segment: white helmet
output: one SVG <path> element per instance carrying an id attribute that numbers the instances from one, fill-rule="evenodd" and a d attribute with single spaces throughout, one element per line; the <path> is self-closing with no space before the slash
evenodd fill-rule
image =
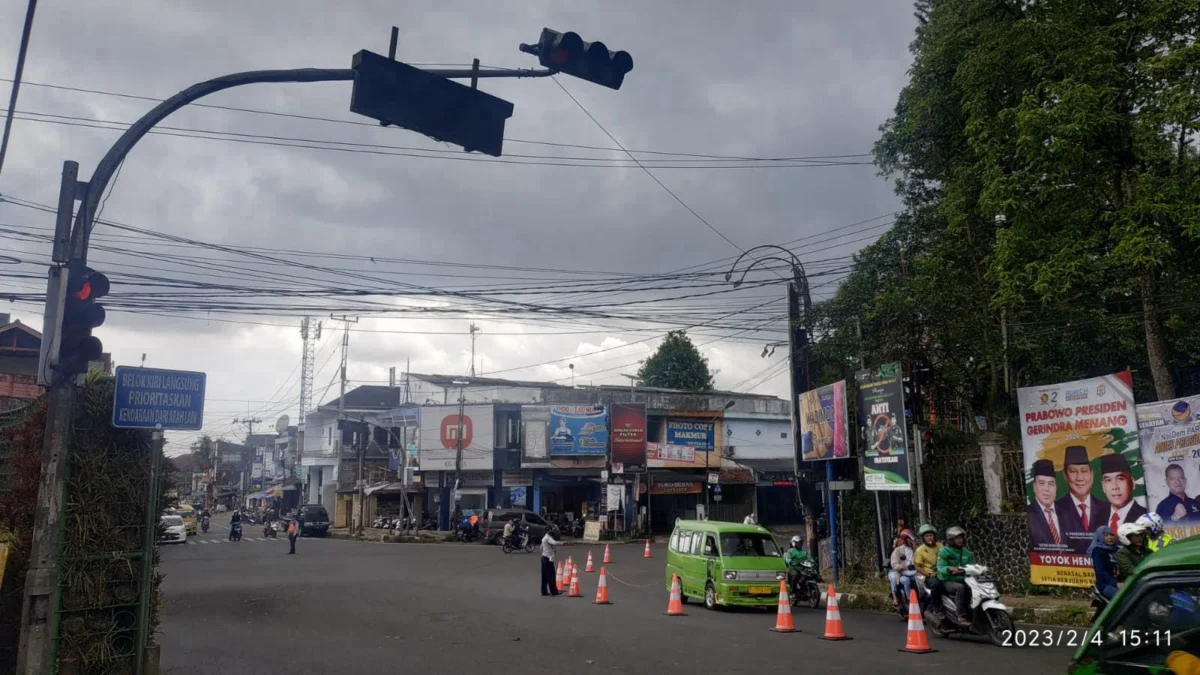
<path id="1" fill-rule="evenodd" d="M 1141 516 L 1136 520 L 1136 524 L 1144 527 L 1147 532 L 1151 537 L 1156 538 L 1161 535 L 1164 527 L 1163 519 L 1155 513 L 1148 513 Z"/>
<path id="2" fill-rule="evenodd" d="M 1134 534 L 1145 535 L 1146 531 L 1145 527 L 1137 523 L 1124 523 L 1119 526 L 1117 533 L 1120 543 L 1127 546 L 1130 545 L 1129 536 Z"/>
<path id="3" fill-rule="evenodd" d="M 802 539 L 798 534 L 791 539 L 791 543 L 792 547 L 796 548 L 800 548 L 802 541 Z"/>

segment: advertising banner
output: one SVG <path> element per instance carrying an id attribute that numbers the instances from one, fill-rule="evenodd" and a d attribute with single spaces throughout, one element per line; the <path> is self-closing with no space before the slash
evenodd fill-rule
<path id="1" fill-rule="evenodd" d="M 685 419 L 668 419 L 666 423 L 666 445 L 680 445 L 693 447 L 700 452 L 706 452 L 714 449 L 715 437 L 715 421 L 696 421 Z"/>
<path id="2" fill-rule="evenodd" d="M 556 405 L 550 407 L 550 456 L 571 456 L 606 455 L 608 448 L 607 412 L 603 406 L 593 405 Z"/>
<path id="3" fill-rule="evenodd" d="M 1166 531 L 1172 538 L 1179 539 L 1200 534 L 1200 397 L 1191 397 L 1139 405 L 1136 409 L 1139 431 L 1139 440 L 1148 506 L 1149 510 L 1158 514 L 1164 521 Z"/>
<path id="4" fill-rule="evenodd" d="M 844 380 L 800 394 L 799 399 L 802 454 L 802 460 L 824 460 L 849 457 L 848 424 L 846 397 L 846 383 Z"/>
<path id="5" fill-rule="evenodd" d="M 858 413 L 864 472 L 864 486 L 866 490 L 899 491 L 910 491 L 905 410 L 901 368 L 898 362 L 884 365 L 873 371 L 863 370 L 856 373 L 856 383 L 858 387 Z"/>
<path id="6" fill-rule="evenodd" d="M 464 406 L 464 414 L 460 423 L 458 406 L 433 406 L 422 408 L 420 417 L 419 464 L 420 471 L 453 471 L 455 467 L 459 435 L 461 429 L 463 465 L 463 470 L 491 470 L 493 466 L 493 453 L 494 431 L 493 409 L 491 405 Z"/>
<path id="7" fill-rule="evenodd" d="M 644 403 L 622 403 L 612 405 L 610 422 L 611 430 L 611 462 L 615 473 L 628 473 L 646 471 L 646 408 Z"/>
<path id="8" fill-rule="evenodd" d="M 1096 529 L 1105 524 L 1116 530 L 1121 523 L 1131 522 L 1146 513 L 1143 474 L 1140 458 L 1137 424 L 1130 371 L 1117 374 L 1059 384 L 1018 389 L 1018 398 L 1026 479 L 1031 575 L 1032 584 L 1089 587 L 1094 583 L 1091 558 L 1086 552 Z"/>

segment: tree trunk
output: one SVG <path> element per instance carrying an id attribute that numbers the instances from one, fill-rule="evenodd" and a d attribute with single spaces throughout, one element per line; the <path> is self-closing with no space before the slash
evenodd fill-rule
<path id="1" fill-rule="evenodd" d="M 1150 270 L 1144 270 L 1139 278 L 1143 309 L 1143 318 L 1146 340 L 1146 345 L 1151 375 L 1158 400 L 1167 400 L 1175 397 L 1175 387 L 1168 363 L 1167 347 L 1162 332 L 1154 275 Z"/>

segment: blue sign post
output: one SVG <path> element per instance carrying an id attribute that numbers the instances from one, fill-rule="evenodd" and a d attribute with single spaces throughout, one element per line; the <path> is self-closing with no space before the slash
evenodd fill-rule
<path id="1" fill-rule="evenodd" d="M 198 430 L 202 428 L 206 380 L 206 373 L 120 366 L 116 368 L 112 425 L 119 428 L 138 428 L 170 430 Z"/>

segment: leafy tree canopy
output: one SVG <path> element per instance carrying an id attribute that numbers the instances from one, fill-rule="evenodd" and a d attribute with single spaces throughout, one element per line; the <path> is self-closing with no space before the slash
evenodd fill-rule
<path id="1" fill-rule="evenodd" d="M 646 386 L 668 388 L 692 391 L 711 391 L 714 387 L 714 379 L 707 360 L 694 345 L 683 330 L 669 332 L 654 354 L 643 363 L 637 374 L 640 384 Z"/>

